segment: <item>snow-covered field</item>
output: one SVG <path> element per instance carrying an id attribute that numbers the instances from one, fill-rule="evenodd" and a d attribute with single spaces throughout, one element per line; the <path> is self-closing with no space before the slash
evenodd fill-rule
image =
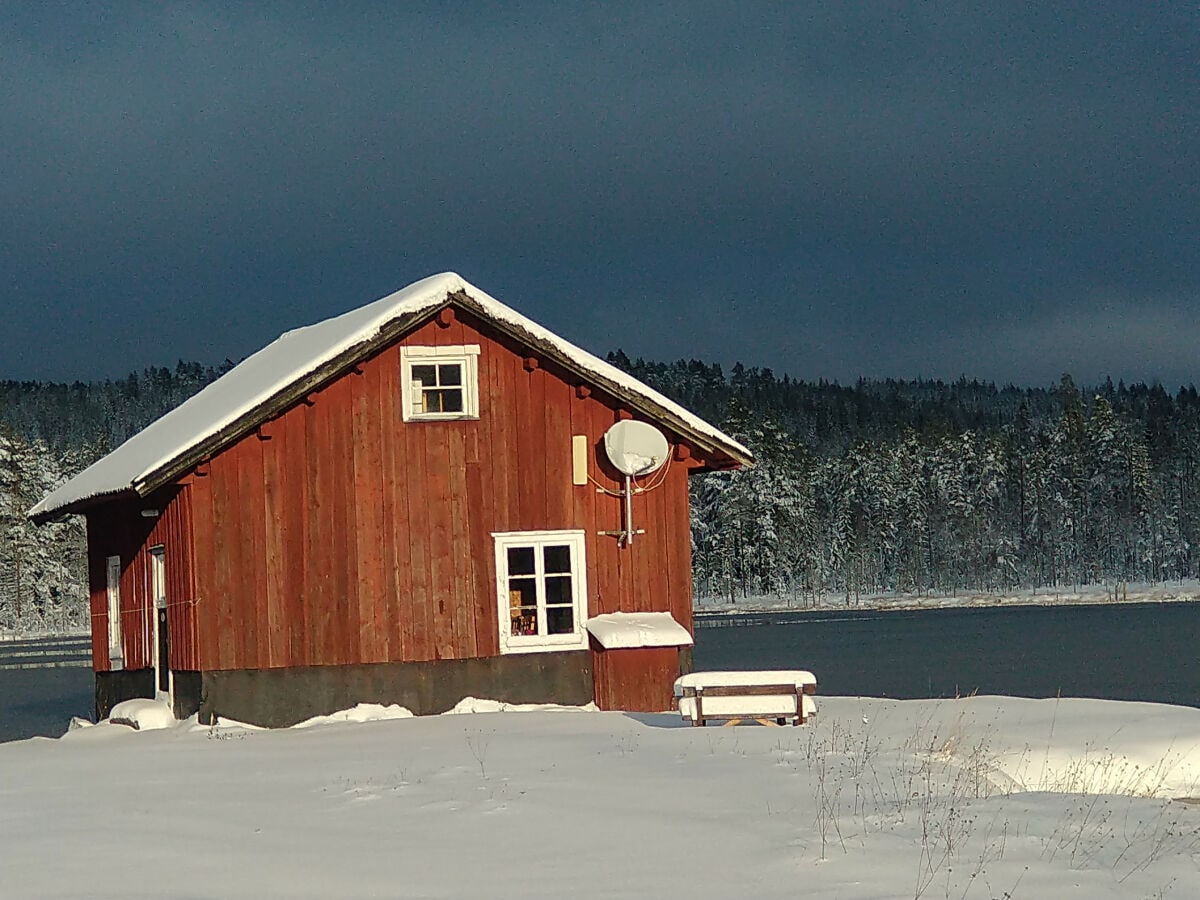
<path id="1" fill-rule="evenodd" d="M 950 701 L 898 701 L 832 697 L 806 728 L 689 728 L 677 716 L 537 710 L 357 722 L 330 720 L 280 732 L 184 724 L 138 732 L 109 723 L 78 729 L 59 740 L 38 739 L 0 745 L 0 895 L 16 897 L 618 897 L 1025 898 L 1192 897 L 1200 895 L 1200 809 L 1187 800 L 1200 792 L 1200 710 L 1151 704 L 976 697 Z M 362 709 L 347 720 L 396 714 L 394 710 Z"/>
<path id="2" fill-rule="evenodd" d="M 1200 602 L 1200 581 L 1189 579 L 1180 581 L 1150 583 L 1127 582 L 1056 588 L 1023 589 L 1010 592 L 986 592 L 970 591 L 932 594 L 866 593 L 848 598 L 844 593 L 815 595 L 797 593 L 739 596 L 732 602 L 725 596 L 698 596 L 695 601 L 695 611 L 707 613 L 732 613 L 795 609 L 864 609 L 897 610 L 972 607 L 1093 605 L 1107 603 Z"/>

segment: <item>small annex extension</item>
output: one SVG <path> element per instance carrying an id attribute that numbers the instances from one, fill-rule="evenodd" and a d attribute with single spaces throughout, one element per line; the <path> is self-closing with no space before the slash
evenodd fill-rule
<path id="1" fill-rule="evenodd" d="M 361 702 L 400 703 L 418 713 L 440 713 L 468 694 L 515 702 L 595 703 L 605 709 L 664 710 L 673 706 L 673 680 L 690 669 L 692 628 L 688 477 L 753 462 L 747 448 L 649 387 L 543 328 L 451 273 L 432 276 L 366 306 L 280 337 L 43 499 L 28 515 L 37 523 L 76 512 L 86 517 L 97 716 L 134 696 L 167 699 L 179 718 L 196 713 L 279 727 Z M 622 541 L 624 477 L 604 455 L 603 435 L 622 419 L 651 423 L 668 438 L 667 462 L 631 484 L 639 534 Z"/>

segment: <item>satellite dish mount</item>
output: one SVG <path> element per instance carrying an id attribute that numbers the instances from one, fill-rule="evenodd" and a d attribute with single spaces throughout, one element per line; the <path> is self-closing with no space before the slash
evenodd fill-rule
<path id="1" fill-rule="evenodd" d="M 644 529 L 633 529 L 633 478 L 639 476 L 648 475 L 658 470 L 668 460 L 669 444 L 662 432 L 652 425 L 634 420 L 622 420 L 610 427 L 604 435 L 604 447 L 610 463 L 624 475 L 623 506 L 623 530 L 615 532 L 601 532 L 618 538 L 619 546 L 630 546 L 635 535 L 644 533 Z"/>

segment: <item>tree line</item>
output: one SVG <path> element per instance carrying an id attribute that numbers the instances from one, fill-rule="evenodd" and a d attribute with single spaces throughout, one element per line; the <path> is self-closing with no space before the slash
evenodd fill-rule
<path id="1" fill-rule="evenodd" d="M 694 361 L 659 364 L 612 354 L 609 359 L 667 393 L 705 412 L 756 453 L 757 466 L 693 481 L 693 559 L 696 593 L 736 598 L 783 593 L 811 601 L 836 595 L 851 604 L 864 593 L 946 593 L 1047 588 L 1130 581 L 1158 582 L 1200 576 L 1200 398 L 1193 386 L 1171 394 L 1159 385 L 1105 383 L 1083 392 L 1067 374 L 1054 388 L 1001 388 L 975 381 L 861 381 L 850 387 L 777 378 L 768 370 L 736 366 L 727 379 L 718 367 Z"/>
<path id="2" fill-rule="evenodd" d="M 726 374 L 720 366 L 694 360 L 665 363 L 630 359 L 618 350 L 608 360 L 722 427 L 755 452 L 757 466 L 692 479 L 692 532 L 695 593 L 736 598 L 781 593 L 810 601 L 833 596 L 852 603 L 864 593 L 996 591 L 1135 580 L 1154 581 L 1200 577 L 1200 397 L 1190 385 L 1171 394 L 1159 385 L 1104 384 L 1080 390 L 1067 375 L 1054 387 L 1021 388 L 964 380 L 860 380 L 852 385 L 797 380 L 737 364 Z M 0 381 L 0 631 L 87 627 L 83 523 L 78 517 L 35 529 L 24 515 L 43 495 L 223 373 L 232 363 L 217 367 L 181 362 L 173 369 L 149 368 L 124 378 L 84 383 Z"/>
<path id="3" fill-rule="evenodd" d="M 120 379 L 70 383 L 0 380 L 0 632 L 75 631 L 89 627 L 86 572 L 86 537 L 83 519 L 77 516 L 35 528 L 25 513 L 50 491 L 226 371 L 233 363 L 215 367 L 180 361 L 174 370 L 154 366 Z"/>

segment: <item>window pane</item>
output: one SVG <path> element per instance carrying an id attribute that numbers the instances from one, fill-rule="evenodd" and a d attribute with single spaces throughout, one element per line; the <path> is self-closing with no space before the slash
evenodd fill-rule
<path id="1" fill-rule="evenodd" d="M 572 597 L 571 576 L 565 576 L 545 577 L 545 595 L 547 605 L 565 604 L 570 605 L 573 599 Z"/>
<path id="2" fill-rule="evenodd" d="M 443 412 L 463 412 L 463 393 L 460 387 L 459 389 L 442 390 L 437 392 L 440 396 L 440 410 Z"/>
<path id="3" fill-rule="evenodd" d="M 544 547 L 544 564 L 546 573 L 571 573 L 571 566 L 570 547 L 563 545 L 551 545 Z"/>
<path id="4" fill-rule="evenodd" d="M 566 607 L 547 608 L 547 626 L 549 634 L 569 634 L 573 632 L 573 607 Z"/>
<path id="5" fill-rule="evenodd" d="M 411 371 L 411 380 L 421 383 L 426 386 L 432 386 L 436 385 L 436 367 L 432 365 L 413 365 Z"/>
<path id="6" fill-rule="evenodd" d="M 462 384 L 462 367 L 458 364 L 442 364 L 438 366 L 438 383 L 442 386 L 458 386 Z"/>
<path id="7" fill-rule="evenodd" d="M 534 547 L 510 547 L 507 551 L 508 572 L 510 576 L 515 575 L 532 575 L 535 571 Z"/>
<path id="8" fill-rule="evenodd" d="M 514 635 L 538 635 L 538 629 L 535 580 L 531 578 L 514 578 L 509 580 L 510 633 Z"/>

